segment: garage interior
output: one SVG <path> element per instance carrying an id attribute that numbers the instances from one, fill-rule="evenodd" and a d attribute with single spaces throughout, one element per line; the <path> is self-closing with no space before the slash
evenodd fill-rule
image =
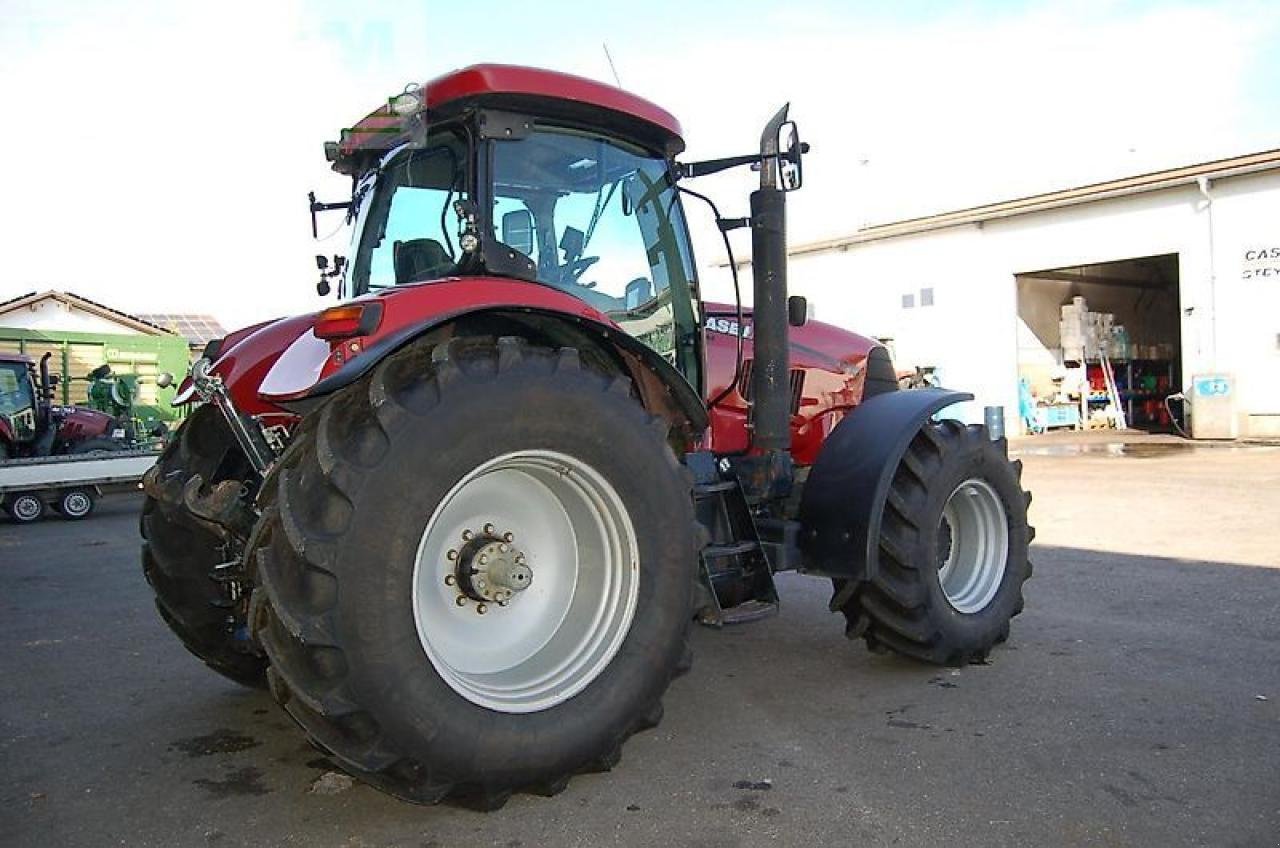
<path id="1" fill-rule="evenodd" d="M 1086 428 L 1120 426 L 1152 432 L 1171 432 L 1175 427 L 1164 399 L 1182 386 L 1178 254 L 1166 254 L 1094 264 L 1041 270 L 1016 275 L 1018 314 L 1018 360 L 1024 428 L 1033 433 L 1061 427 Z M 1076 319 L 1100 342 L 1082 345 L 1069 335 Z M 1181 409 L 1174 403 L 1172 411 L 1180 417 Z"/>

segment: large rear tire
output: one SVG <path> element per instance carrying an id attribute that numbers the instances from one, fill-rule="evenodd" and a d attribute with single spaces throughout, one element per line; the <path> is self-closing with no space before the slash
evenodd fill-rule
<path id="1" fill-rule="evenodd" d="M 955 666 L 985 660 L 992 647 L 1008 639 L 1010 620 L 1023 610 L 1022 585 L 1032 572 L 1027 549 L 1035 533 L 1026 520 L 1031 497 L 1020 486 L 1021 463 L 1008 461 L 1004 440 L 990 441 L 984 427 L 948 420 L 926 423 L 912 441 L 893 478 L 881 525 L 878 568 L 870 580 L 856 589 L 843 606 L 850 638 L 863 637 L 871 650 L 888 650 L 935 664 Z M 846 596 L 844 582 L 836 582 L 835 597 Z"/>
<path id="2" fill-rule="evenodd" d="M 143 574 L 154 591 L 157 611 L 186 648 L 213 670 L 242 685 L 264 688 L 266 660 L 254 647 L 247 634 L 247 597 L 233 598 L 234 592 L 215 578 L 216 567 L 237 558 L 241 547 L 189 512 L 180 496 L 187 481 L 198 474 L 206 484 L 241 470 L 244 458 L 218 411 L 212 406 L 201 406 L 192 412 L 143 482 L 147 493 L 140 520 Z"/>
<path id="3" fill-rule="evenodd" d="M 263 494 L 264 509 L 255 550 L 254 634 L 269 655 L 271 691 L 310 738 L 352 774 L 402 799 L 423 803 L 448 800 L 485 810 L 499 807 L 514 790 L 553 795 L 577 772 L 611 769 L 627 736 L 660 721 L 662 693 L 686 661 L 696 561 L 695 525 L 688 477 L 668 445 L 666 423 L 647 414 L 631 394 L 631 381 L 586 369 L 573 349 L 548 350 L 508 337 L 497 342 L 459 339 L 433 349 L 421 343 L 394 355 L 305 421 Z"/>

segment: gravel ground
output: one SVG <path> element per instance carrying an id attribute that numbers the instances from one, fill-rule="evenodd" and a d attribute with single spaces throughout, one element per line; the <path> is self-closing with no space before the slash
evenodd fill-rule
<path id="1" fill-rule="evenodd" d="M 0 647 L 0 845 L 175 846 L 903 845 L 1280 845 L 1280 450 L 1069 447 L 1047 441 L 1022 444 L 1038 537 L 1026 611 L 990 664 L 942 671 L 871 653 L 845 639 L 822 582 L 792 575 L 779 578 L 784 610 L 774 619 L 721 632 L 697 631 L 695 670 L 672 685 L 663 725 L 630 741 L 615 772 L 578 778 L 552 800 L 519 795 L 497 814 L 408 806 L 350 781 L 307 745 L 266 694 L 228 684 L 187 655 L 156 616 L 137 563 L 137 497 L 108 498 L 91 521 L 0 527 L 0 603 L 9 640 Z"/>

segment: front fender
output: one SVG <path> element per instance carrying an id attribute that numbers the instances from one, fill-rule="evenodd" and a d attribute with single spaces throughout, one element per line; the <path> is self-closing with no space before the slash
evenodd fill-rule
<path id="1" fill-rule="evenodd" d="M 937 411 L 952 404 L 973 399 L 971 394 L 932 388 L 887 392 L 865 399 L 838 424 L 824 444 L 803 488 L 798 518 L 802 526 L 800 545 L 806 572 L 844 579 L 863 580 L 875 574 L 878 567 L 878 545 L 885 502 L 896 470 L 917 431 Z"/>

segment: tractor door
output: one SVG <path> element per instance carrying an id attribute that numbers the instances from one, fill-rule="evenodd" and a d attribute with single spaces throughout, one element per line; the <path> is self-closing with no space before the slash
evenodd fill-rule
<path id="1" fill-rule="evenodd" d="M 569 293 L 606 314 L 626 332 L 663 356 L 695 387 L 701 388 L 699 328 L 692 306 L 695 280 L 685 221 L 666 160 L 619 141 L 586 132 L 540 126 L 521 138 L 493 140 L 493 234 L 503 243 L 529 255 L 537 269 L 537 281 Z"/>

